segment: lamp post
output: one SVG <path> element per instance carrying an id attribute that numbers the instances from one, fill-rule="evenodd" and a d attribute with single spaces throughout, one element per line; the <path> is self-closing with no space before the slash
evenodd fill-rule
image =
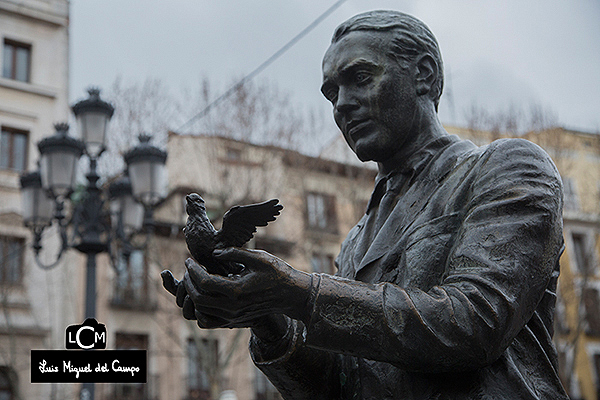
<path id="1" fill-rule="evenodd" d="M 121 178 L 109 186 L 110 216 L 106 206 L 106 195 L 98 185 L 97 160 L 106 149 L 105 144 L 108 123 L 114 112 L 113 106 L 102 100 L 98 89 L 90 89 L 88 98 L 79 102 L 72 107 L 82 140 L 68 136 L 68 124 L 55 124 L 55 134 L 38 142 L 40 154 L 40 171 L 24 174 L 21 179 L 25 225 L 34 233 L 33 248 L 36 262 L 41 268 L 48 269 L 55 267 L 67 249 L 74 248 L 87 256 L 86 271 L 86 285 L 85 318 L 96 318 L 96 254 L 110 251 L 111 243 L 121 242 L 125 257 L 131 252 L 130 238 L 141 230 L 143 225 L 152 226 L 152 209 L 165 197 L 167 184 L 165 164 L 167 153 L 150 144 L 150 137 L 146 135 L 140 137 L 140 144 L 125 154 L 127 169 Z M 40 257 L 42 231 L 52 223 L 56 223 L 61 236 L 61 245 L 55 261 L 49 264 L 43 263 Z M 81 198 L 77 200 L 69 198 L 74 192 L 77 163 L 82 154 L 88 155 L 90 161 L 86 187 Z M 81 393 L 81 399 L 94 399 L 94 383 L 84 383 Z M 68 200 L 72 204 L 73 211 L 68 221 L 65 213 L 65 204 Z M 70 230 L 71 238 L 66 234 Z"/>

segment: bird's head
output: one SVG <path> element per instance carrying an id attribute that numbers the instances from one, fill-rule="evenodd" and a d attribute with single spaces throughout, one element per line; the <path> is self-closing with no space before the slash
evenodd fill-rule
<path id="1" fill-rule="evenodd" d="M 196 193 L 191 193 L 186 196 L 186 211 L 188 215 L 195 214 L 199 212 L 206 212 L 205 203 L 201 196 Z"/>

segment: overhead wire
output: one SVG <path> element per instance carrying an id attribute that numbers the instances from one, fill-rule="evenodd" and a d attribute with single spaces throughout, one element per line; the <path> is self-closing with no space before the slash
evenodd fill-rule
<path id="1" fill-rule="evenodd" d="M 207 115 L 212 108 L 220 103 L 265 69 L 311 31 L 325 19 L 329 15 L 343 4 L 347 0 L 338 0 L 318 17 L 310 24 L 261 64 L 222 94 L 207 105 L 199 112 L 181 126 L 176 132 L 180 132 L 199 119 Z"/>

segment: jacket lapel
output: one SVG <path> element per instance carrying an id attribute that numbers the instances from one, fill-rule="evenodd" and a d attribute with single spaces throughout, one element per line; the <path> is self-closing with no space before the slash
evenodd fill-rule
<path id="1" fill-rule="evenodd" d="M 476 147 L 469 142 L 458 142 L 441 151 L 439 156 L 434 159 L 421 173 L 417 174 L 414 181 L 406 193 L 401 197 L 388 218 L 373 240 L 361 261 L 357 264 L 355 276 L 363 269 L 371 264 L 375 263 L 372 267 L 395 247 L 401 242 L 404 235 L 417 218 L 420 212 L 427 207 L 429 200 L 440 186 L 445 176 L 451 171 L 459 156 L 469 149 Z M 357 242 L 368 239 L 368 233 L 364 228 Z M 378 277 L 385 271 L 379 268 Z"/>

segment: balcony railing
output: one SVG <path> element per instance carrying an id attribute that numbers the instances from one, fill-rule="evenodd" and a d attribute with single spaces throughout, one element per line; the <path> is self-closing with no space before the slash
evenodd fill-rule
<path id="1" fill-rule="evenodd" d="M 111 306 L 117 308 L 144 311 L 151 311 L 157 309 L 157 299 L 158 281 L 145 272 L 139 276 L 123 274 L 116 274 L 113 284 L 113 293 L 111 301 Z"/>

